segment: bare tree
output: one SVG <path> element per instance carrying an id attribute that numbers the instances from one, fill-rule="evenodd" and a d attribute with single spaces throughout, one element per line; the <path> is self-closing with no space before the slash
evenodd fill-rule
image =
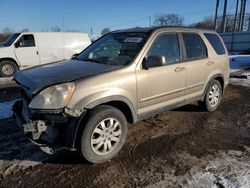
<path id="1" fill-rule="evenodd" d="M 27 28 L 25 28 L 20 31 L 22 32 L 29 32 L 29 29 Z"/>
<path id="2" fill-rule="evenodd" d="M 225 32 L 233 32 L 234 30 L 234 16 L 227 16 L 225 22 Z M 219 17 L 221 18 L 217 19 L 217 26 L 216 30 L 218 31 L 222 31 L 222 17 Z M 237 20 L 236 23 L 235 28 L 237 32 L 237 29 L 239 29 L 239 23 Z M 244 21 L 244 27 L 245 25 L 246 21 L 245 23 Z"/>
<path id="3" fill-rule="evenodd" d="M 233 32 L 234 24 L 234 18 L 232 17 L 228 17 L 226 20 L 225 32 Z"/>
<path id="4" fill-rule="evenodd" d="M 104 35 L 110 32 L 111 31 L 110 28 L 105 28 L 101 31 L 101 35 Z"/>
<path id="5" fill-rule="evenodd" d="M 226 20 L 225 32 L 234 32 L 234 23 L 236 20 L 235 27 L 235 31 L 239 30 L 239 21 L 237 19 L 235 20 L 234 16 L 228 16 L 227 15 Z M 248 14 L 247 13 L 244 17 L 243 27 L 243 31 L 248 31 L 250 28 L 250 15 Z"/>
<path id="6" fill-rule="evenodd" d="M 79 30 L 75 29 L 70 29 L 65 32 L 81 32 Z"/>
<path id="7" fill-rule="evenodd" d="M 60 32 L 61 30 L 61 28 L 57 26 L 53 26 L 49 29 L 53 32 Z"/>
<path id="8" fill-rule="evenodd" d="M 14 33 L 13 29 L 9 28 L 10 27 L 6 27 L 2 29 L 2 33 L 0 33 L 0 42 L 6 40 L 10 35 Z"/>
<path id="9" fill-rule="evenodd" d="M 7 28 L 2 29 L 2 33 L 4 36 L 8 36 L 14 33 L 13 29 L 12 29 L 8 27 L 5 27 Z"/>
<path id="10" fill-rule="evenodd" d="M 6 36 L 2 34 L 0 34 L 0 42 L 4 41 L 5 39 L 6 41 L 7 36 Z"/>
<path id="11" fill-rule="evenodd" d="M 184 23 L 184 18 L 182 17 L 177 14 L 167 14 L 165 15 L 161 15 L 155 16 L 154 21 L 154 25 L 157 26 L 182 26 Z"/>
<path id="12" fill-rule="evenodd" d="M 190 26 L 199 28 L 208 29 L 213 29 L 214 27 L 214 20 L 213 16 L 209 16 L 205 17 L 202 21 L 195 23 L 191 24 Z"/>

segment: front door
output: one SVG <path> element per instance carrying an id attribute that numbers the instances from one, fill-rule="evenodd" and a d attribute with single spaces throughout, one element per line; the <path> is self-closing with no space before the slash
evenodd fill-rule
<path id="1" fill-rule="evenodd" d="M 138 94 L 138 112 L 139 116 L 146 114 L 152 111 L 160 111 L 160 109 L 176 104 L 180 102 L 184 102 L 184 96 L 186 85 L 186 63 L 181 61 L 180 45 L 177 33 L 163 33 L 156 37 L 156 38 L 149 49 L 145 57 L 146 58 L 155 56 L 160 57 L 166 62 L 162 65 L 157 67 L 152 67 L 147 70 L 143 69 L 142 66 L 138 66 L 136 74 L 137 78 Z"/>
<path id="2" fill-rule="evenodd" d="M 36 42 L 33 34 L 23 34 L 15 44 L 15 54 L 18 61 L 23 68 L 31 66 L 35 66 L 40 64 L 40 61 L 39 54 Z"/>

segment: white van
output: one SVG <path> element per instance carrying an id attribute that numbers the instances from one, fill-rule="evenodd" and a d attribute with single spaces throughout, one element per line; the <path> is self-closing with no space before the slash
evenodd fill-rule
<path id="1" fill-rule="evenodd" d="M 12 35 L 6 40 L 0 43 L 0 76 L 5 77 L 9 77 L 13 76 L 18 69 L 22 69 L 28 67 L 35 66 L 48 63 L 69 59 L 75 54 L 80 53 L 84 49 L 92 43 L 88 35 L 84 33 L 58 32 L 28 32 L 26 33 L 16 33 Z"/>

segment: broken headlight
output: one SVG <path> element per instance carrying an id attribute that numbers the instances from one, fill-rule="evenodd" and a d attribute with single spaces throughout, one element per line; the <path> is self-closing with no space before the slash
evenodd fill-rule
<path id="1" fill-rule="evenodd" d="M 73 83 L 65 83 L 63 84 L 62 84 L 51 86 L 41 91 L 39 94 L 34 97 L 29 105 L 30 108 L 37 109 L 57 109 L 65 107 L 68 103 L 70 99 L 74 92 L 75 88 L 75 84 Z"/>

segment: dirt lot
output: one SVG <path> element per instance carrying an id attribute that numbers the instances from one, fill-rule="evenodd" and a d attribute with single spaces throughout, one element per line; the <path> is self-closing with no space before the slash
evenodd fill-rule
<path id="1" fill-rule="evenodd" d="M 111 161 L 101 164 L 89 164 L 79 158 L 79 156 L 75 153 L 64 152 L 57 156 L 52 157 L 44 154 L 24 138 L 16 126 L 14 120 L 11 118 L 0 120 L 0 187 L 74 187 L 78 186 L 85 187 L 195 187 L 250 187 L 250 87 L 239 86 L 239 84 L 243 85 L 240 79 L 233 78 L 230 85 L 227 89 L 222 102 L 218 110 L 211 113 L 202 111 L 196 104 L 188 105 L 179 109 L 161 114 L 154 118 L 149 119 L 130 126 L 127 141 L 119 155 Z M 11 100 L 19 97 L 18 88 L 12 88 L 8 89 L 0 89 L 0 102 Z"/>

